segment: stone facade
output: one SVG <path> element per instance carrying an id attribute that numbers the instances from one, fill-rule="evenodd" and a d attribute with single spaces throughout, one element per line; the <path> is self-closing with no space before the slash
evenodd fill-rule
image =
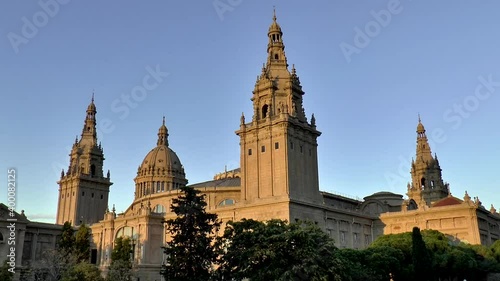
<path id="1" fill-rule="evenodd" d="M 471 200 L 467 194 L 463 200 L 451 196 L 449 185 L 442 180 L 440 165 L 436 155 L 432 155 L 420 117 L 417 127 L 417 152 L 411 167 L 411 183 L 407 187 L 407 200 L 401 195 L 383 191 L 367 196 L 363 200 L 319 191 L 317 139 L 321 134 L 317 129 L 314 115 L 307 119 L 303 105 L 304 93 L 294 65 L 290 71 L 284 49 L 283 33 L 274 15 L 268 34 L 267 59 L 257 80 L 252 94 L 253 112 L 252 119 L 247 121 L 242 113 L 239 130 L 235 131 L 240 140 L 240 168 L 216 174 L 212 180 L 190 185 L 203 193 L 206 197 L 208 211 L 216 214 L 224 222 L 246 218 L 259 220 L 282 219 L 289 221 L 308 220 L 314 222 L 332 237 L 340 248 L 365 248 L 380 235 L 410 231 L 415 226 L 425 229 L 435 229 L 471 243 L 488 245 L 499 238 L 500 216 L 493 207 L 488 212 L 477 199 Z M 69 220 L 73 225 L 90 224 L 92 235 L 91 262 L 97 264 L 106 272 L 116 237 L 127 236 L 132 239 L 132 259 L 140 280 L 159 280 L 159 272 L 163 258 L 162 247 L 169 239 L 163 221 L 175 217 L 169 208 L 173 199 L 179 197 L 179 188 L 189 184 L 179 157 L 169 145 L 169 133 L 164 119 L 158 131 L 156 145 L 146 155 L 139 167 L 134 181 L 135 185 L 134 200 L 124 213 L 116 213 L 114 206 L 108 210 L 108 195 L 111 184 L 109 170 L 106 177 L 103 173 L 103 150 L 97 139 L 95 126 L 97 111 L 93 99 L 88 107 L 82 134 L 73 146 L 68 170 L 62 172 L 59 187 L 57 225 L 32 223 L 25 218 L 19 233 L 20 245 L 18 252 L 24 256 L 18 263 L 38 258 L 42 249 L 55 246 L 62 224 Z M 5 240 L 0 239 L 0 253 L 7 251 Z M 5 220 L 0 220 L 0 235 L 4 229 Z"/>
<path id="2" fill-rule="evenodd" d="M 10 216 L 10 211 L 6 205 L 0 203 L 0 260 L 3 265 L 4 259 L 11 260 L 7 255 L 12 255 L 10 251 L 10 247 L 15 247 L 15 280 L 19 280 L 22 270 L 30 266 L 33 262 L 41 260 L 41 259 L 47 249 L 54 249 L 62 231 L 62 226 L 55 224 L 35 222 L 29 221 L 22 210 L 21 214 L 14 212 L 14 217 Z M 11 236 L 11 230 L 15 232 L 15 245 L 9 239 Z M 16 229 L 9 229 L 9 227 L 13 221 Z"/>

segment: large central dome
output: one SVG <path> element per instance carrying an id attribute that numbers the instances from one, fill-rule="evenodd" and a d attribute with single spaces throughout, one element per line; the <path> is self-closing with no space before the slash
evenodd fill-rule
<path id="1" fill-rule="evenodd" d="M 136 185 L 136 199 L 152 194 L 177 189 L 187 184 L 183 167 L 176 153 L 168 147 L 168 130 L 165 124 L 165 119 L 163 119 L 163 123 L 158 132 L 158 137 L 157 146 L 150 151 L 145 157 L 138 169 L 137 176 L 135 179 Z"/>
<path id="2" fill-rule="evenodd" d="M 182 170 L 182 166 L 178 157 L 175 152 L 165 145 L 159 145 L 151 150 L 146 156 L 143 161 L 139 170 L 139 172 L 152 170 L 158 173 L 162 171 L 178 171 Z"/>

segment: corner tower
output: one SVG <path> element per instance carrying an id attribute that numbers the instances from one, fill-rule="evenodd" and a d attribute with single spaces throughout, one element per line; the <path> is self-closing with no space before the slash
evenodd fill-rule
<path id="1" fill-rule="evenodd" d="M 267 60 L 262 69 L 262 73 L 258 75 L 251 100 L 253 104 L 253 114 L 251 122 L 247 123 L 243 114 L 241 117 L 240 128 L 236 133 L 240 138 L 241 192 L 241 201 L 245 203 L 278 198 L 312 202 L 321 202 L 321 196 L 319 190 L 317 149 L 317 137 L 322 134 L 316 129 L 314 114 L 309 123 L 306 117 L 302 98 L 304 93 L 294 66 L 289 72 L 283 39 L 283 34 L 274 14 L 268 33 Z"/>
<path id="2" fill-rule="evenodd" d="M 421 205 L 424 204 L 431 207 L 431 203 L 439 200 L 448 196 L 449 192 L 449 188 L 448 184 L 443 182 L 441 171 L 437 155 L 432 156 L 431 150 L 426 135 L 426 131 L 419 117 L 419 121 L 417 127 L 417 136 L 416 159 L 412 160 L 411 170 L 412 184 L 408 184 L 408 194 L 409 198 L 414 200 L 417 205 Z"/>
<path id="3" fill-rule="evenodd" d="M 76 138 L 70 154 L 70 163 L 66 173 L 63 169 L 59 182 L 59 193 L 57 219 L 57 224 L 63 224 L 67 221 L 71 221 L 72 225 L 91 224 L 103 219 L 108 203 L 108 197 L 111 184 L 109 169 L 105 177 L 103 173 L 103 168 L 104 156 L 101 144 L 97 142 L 96 121 L 96 115 L 97 111 L 93 96 L 91 102 L 87 108 L 85 121 L 80 139 Z"/>

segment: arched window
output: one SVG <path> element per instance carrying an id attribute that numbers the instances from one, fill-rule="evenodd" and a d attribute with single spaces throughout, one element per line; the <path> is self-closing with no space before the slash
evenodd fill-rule
<path id="1" fill-rule="evenodd" d="M 94 177 L 96 173 L 96 168 L 94 164 L 92 164 L 90 168 L 91 168 L 91 177 Z"/>
<path id="2" fill-rule="evenodd" d="M 421 186 L 423 190 L 425 187 L 425 178 L 422 178 L 421 181 Z"/>
<path id="3" fill-rule="evenodd" d="M 0 243 L 3 243 L 4 241 L 3 235 L 0 231 Z"/>
<path id="4" fill-rule="evenodd" d="M 266 118 L 268 113 L 268 106 L 266 103 L 262 108 L 262 118 Z"/>
<path id="5" fill-rule="evenodd" d="M 217 205 L 219 206 L 223 206 L 234 205 L 235 201 L 232 199 L 226 199 L 222 201 Z"/>
<path id="6" fill-rule="evenodd" d="M 116 232 L 116 234 L 115 239 L 121 237 L 126 237 L 133 238 L 134 230 L 133 232 L 133 227 L 126 226 L 121 228 Z"/>
<path id="7" fill-rule="evenodd" d="M 166 209 L 163 205 L 159 204 L 158 204 L 154 207 L 153 212 L 156 213 L 160 214 L 164 214 L 166 213 Z"/>
<path id="8" fill-rule="evenodd" d="M 138 236 L 134 231 L 134 227 L 124 226 L 117 231 L 115 236 L 115 240 L 121 237 L 130 239 L 130 245 L 131 247 L 130 252 L 130 256 L 131 260 L 134 260 L 136 255 L 135 256 L 136 250 L 136 244 L 138 241 Z"/>
<path id="9" fill-rule="evenodd" d="M 278 60 L 279 58 L 278 54 L 275 54 L 274 57 L 275 60 Z"/>

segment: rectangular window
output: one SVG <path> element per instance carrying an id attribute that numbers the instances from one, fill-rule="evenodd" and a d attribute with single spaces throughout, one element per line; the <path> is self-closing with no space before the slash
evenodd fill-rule
<path id="1" fill-rule="evenodd" d="M 304 146 L 300 145 L 300 153 L 303 153 L 303 147 Z"/>
<path id="2" fill-rule="evenodd" d="M 103 199 L 103 195 L 101 193 L 100 199 Z"/>
<path id="3" fill-rule="evenodd" d="M 85 192 L 82 192 L 82 196 L 86 195 L 85 194 Z"/>
<path id="4" fill-rule="evenodd" d="M 294 143 L 292 142 L 290 142 L 290 149 L 294 150 L 293 149 L 294 147 Z"/>
<path id="5" fill-rule="evenodd" d="M 279 149 L 279 142 L 275 142 L 275 149 Z"/>
<path id="6" fill-rule="evenodd" d="M 309 156 L 313 155 L 312 154 L 312 152 L 310 148 L 309 150 Z"/>
<path id="7" fill-rule="evenodd" d="M 252 155 L 252 149 L 248 149 L 248 155 Z"/>
<path id="8" fill-rule="evenodd" d="M 94 198 L 94 193 L 91 193 L 91 197 Z"/>
<path id="9" fill-rule="evenodd" d="M 261 148 L 261 152 L 265 152 L 265 146 L 262 146 Z"/>

